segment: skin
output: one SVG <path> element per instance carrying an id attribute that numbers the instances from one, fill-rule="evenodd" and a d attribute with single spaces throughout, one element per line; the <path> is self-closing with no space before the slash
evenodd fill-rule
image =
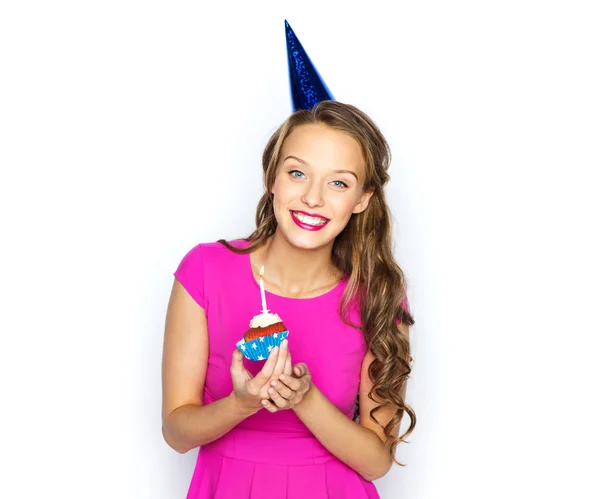
<path id="1" fill-rule="evenodd" d="M 208 359 L 208 333 L 204 311 L 187 293 L 175 279 L 167 313 L 163 359 L 163 435 L 169 445 L 182 453 L 221 437 L 245 418 L 264 407 L 267 411 L 293 410 L 319 441 L 333 454 L 369 481 L 385 475 L 393 462 L 381 427 L 369 419 L 369 411 L 377 405 L 367 397 L 372 384 L 367 369 L 374 358 L 369 350 L 362 363 L 360 387 L 360 425 L 349 419 L 328 400 L 312 382 L 309 367 L 305 363 L 294 364 L 284 341 L 278 351 L 274 350 L 258 375 L 254 378 L 243 366 L 243 356 L 236 348 L 232 355 L 231 373 L 234 390 L 226 397 L 204 407 L 202 397 Z M 359 143 L 349 135 L 321 124 L 299 126 L 284 141 L 272 191 L 275 215 L 278 222 L 277 230 L 267 243 L 249 256 L 256 279 L 262 264 L 267 270 L 263 277 L 266 290 L 281 296 L 305 298 L 321 295 L 334 287 L 342 277 L 330 259 L 335 238 L 344 228 L 352 215 L 366 210 L 373 192 L 364 192 L 365 166 Z M 299 210 L 320 215 L 331 220 L 321 231 L 309 231 L 296 226 L 289 211 Z M 385 407 L 377 413 L 378 420 L 385 426 L 394 413 L 393 407 Z"/>

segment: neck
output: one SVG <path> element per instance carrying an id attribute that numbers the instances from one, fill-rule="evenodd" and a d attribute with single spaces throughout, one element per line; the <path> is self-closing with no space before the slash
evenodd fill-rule
<path id="1" fill-rule="evenodd" d="M 313 249 L 304 249 L 293 246 L 277 231 L 262 248 L 255 252 L 253 264 L 254 271 L 257 275 L 261 265 L 265 265 L 264 281 L 269 290 L 285 296 L 296 297 L 302 296 L 319 295 L 334 287 L 341 278 L 339 270 L 333 265 L 331 257 L 333 245 L 333 241 L 325 246 Z"/>

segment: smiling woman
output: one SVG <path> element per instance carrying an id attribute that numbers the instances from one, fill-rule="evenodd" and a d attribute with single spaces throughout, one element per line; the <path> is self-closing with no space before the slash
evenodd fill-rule
<path id="1" fill-rule="evenodd" d="M 163 433 L 167 442 L 180 453 L 201 446 L 187 499 L 222 497 L 298 498 L 303 497 L 379 498 L 372 481 L 386 474 L 395 459 L 395 448 L 412 432 L 416 422 L 415 412 L 405 401 L 406 385 L 412 368 L 408 327 L 415 323 L 408 308 L 404 275 L 393 258 L 389 212 L 384 193 L 390 159 L 389 145 L 373 121 L 352 105 L 324 100 L 312 109 L 294 112 L 270 138 L 263 155 L 264 192 L 256 212 L 256 229 L 247 239 L 198 244 L 187 253 L 177 269 L 167 316 L 163 362 Z M 259 271 L 264 265 L 265 300 L 284 318 L 290 337 L 267 359 L 256 363 L 244 358 L 234 345 L 256 309 Z M 411 420 L 407 431 L 399 437 L 400 422 L 405 412 Z"/>
<path id="2" fill-rule="evenodd" d="M 281 155 L 284 159 L 275 168 L 273 185 L 269 188 L 273 198 L 273 209 L 281 233 L 290 243 L 297 247 L 313 248 L 321 242 L 323 245 L 332 244 L 335 238 L 346 226 L 351 216 L 363 212 L 374 190 L 363 190 L 366 173 L 365 163 L 360 143 L 347 133 L 329 126 L 322 122 L 299 124 L 291 130 L 281 146 Z M 320 231 L 319 235 L 307 234 L 306 231 Z M 292 222 L 302 230 L 293 230 Z"/>

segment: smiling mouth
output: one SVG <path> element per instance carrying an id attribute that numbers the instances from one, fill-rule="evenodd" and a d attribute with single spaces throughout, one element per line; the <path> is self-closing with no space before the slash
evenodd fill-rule
<path id="1" fill-rule="evenodd" d="M 303 212 L 290 210 L 291 215 L 294 222 L 302 228 L 310 230 L 318 230 L 324 227 L 330 220 L 326 218 L 318 216 L 309 215 Z"/>

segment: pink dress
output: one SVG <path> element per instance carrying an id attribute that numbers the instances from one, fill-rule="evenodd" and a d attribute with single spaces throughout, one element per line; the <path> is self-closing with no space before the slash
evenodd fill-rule
<path id="1" fill-rule="evenodd" d="M 328 451 L 290 409 L 272 414 L 263 408 L 222 437 L 200 448 L 186 499 L 373 499 L 379 496 L 373 483 L 366 480 Z M 229 395 L 233 389 L 230 374 L 231 357 L 236 343 L 248 328 L 250 319 L 261 311 L 260 288 L 253 275 L 248 254 L 238 255 L 219 243 L 203 243 L 192 248 L 181 261 L 174 275 L 205 312 L 207 317 L 210 348 L 203 403 L 208 404 Z M 305 362 L 310 370 L 314 384 L 347 418 L 352 418 L 359 386 L 361 365 L 366 353 L 366 346 L 361 332 L 342 323 L 338 312 L 339 302 L 348 281 L 342 281 L 332 290 L 318 297 L 303 299 L 286 298 L 266 292 L 267 306 L 271 312 L 279 314 L 289 331 L 288 341 L 293 363 Z M 245 366 L 254 376 L 263 367 L 264 361 L 255 362 L 244 359 Z M 244 240 L 231 242 L 237 246 L 248 245 Z M 358 322 L 356 313 L 351 320 Z"/>

